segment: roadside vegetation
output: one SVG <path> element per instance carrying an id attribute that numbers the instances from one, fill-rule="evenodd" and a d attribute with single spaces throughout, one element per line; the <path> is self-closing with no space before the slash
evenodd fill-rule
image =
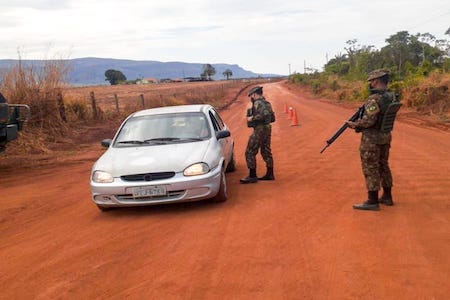
<path id="1" fill-rule="evenodd" d="M 75 148 L 79 143 L 90 142 L 88 131 L 100 128 L 113 132 L 124 118 L 133 111 L 160 106 L 200 103 L 208 103 L 219 109 L 227 105 L 243 90 L 251 84 L 261 83 L 265 79 L 247 80 L 228 80 L 232 75 L 231 71 L 222 73 L 227 80 L 155 84 L 114 84 L 110 86 L 84 87 L 70 87 L 67 78 L 70 68 L 63 60 L 45 60 L 36 66 L 22 65 L 20 60 L 12 70 L 0 71 L 0 89 L 10 103 L 20 103 L 29 105 L 32 113 L 19 139 L 9 144 L 5 154 L 18 153 L 52 153 L 52 149 Z M 313 93 L 339 102 L 361 102 L 368 96 L 367 81 L 367 73 L 374 69 L 383 68 L 390 71 L 392 81 L 389 87 L 396 92 L 405 106 L 411 108 L 424 115 L 432 116 L 438 122 L 450 124 L 450 42 L 446 40 L 437 40 L 429 33 L 412 35 L 402 30 L 386 39 L 386 46 L 380 49 L 370 46 L 359 45 L 357 40 L 348 40 L 344 52 L 337 55 L 324 66 L 324 71 L 304 74 L 294 74 L 290 76 L 290 82 L 310 88 Z M 107 80 L 116 83 L 126 79 L 121 77 L 121 73 L 111 69 L 105 76 Z M 201 74 L 201 78 L 210 79 L 216 72 L 210 64 L 205 64 Z"/>
<path id="2" fill-rule="evenodd" d="M 308 87 L 314 93 L 323 97 L 342 102 L 363 101 L 369 94 L 366 80 L 368 72 L 377 69 L 382 68 L 390 71 L 391 77 L 390 89 L 396 92 L 404 104 L 422 114 L 432 116 L 436 121 L 450 123 L 450 40 L 438 40 L 430 33 L 412 35 L 405 31 L 401 31 L 386 39 L 386 46 L 380 49 L 376 49 L 372 46 L 361 45 L 355 40 L 350 40 L 346 42 L 345 52 L 337 55 L 324 66 L 324 71 L 305 74 L 294 74 L 289 77 L 291 82 Z"/>
<path id="3" fill-rule="evenodd" d="M 89 143 L 99 140 L 101 136 L 111 137 L 124 118 L 134 111 L 161 106 L 204 103 L 210 104 L 218 109 L 224 108 L 234 100 L 240 92 L 250 85 L 259 83 L 264 79 L 248 80 L 235 80 L 192 82 L 179 82 L 155 84 L 130 84 L 126 81 L 121 84 L 116 84 L 123 79 L 119 73 L 112 69 L 104 73 L 108 81 L 117 79 L 113 85 L 77 87 L 69 86 L 67 78 L 70 68 L 63 60 L 44 60 L 38 65 L 31 66 L 22 64 L 20 58 L 18 64 L 12 69 L 0 73 L 0 89 L 10 104 L 17 103 L 30 105 L 31 115 L 18 139 L 8 144 L 6 150 L 0 158 L 4 158 L 16 154 L 35 154 L 50 155 L 56 150 L 78 150 L 80 145 L 84 143 Z M 206 64 L 203 71 L 207 79 L 214 74 L 213 70 Z"/>

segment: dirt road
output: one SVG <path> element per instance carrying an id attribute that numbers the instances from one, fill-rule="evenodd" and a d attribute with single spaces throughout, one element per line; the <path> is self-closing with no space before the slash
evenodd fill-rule
<path id="1" fill-rule="evenodd" d="M 243 95 L 222 114 L 235 139 L 238 170 L 228 175 L 229 200 L 221 204 L 202 202 L 186 204 L 123 209 L 102 213 L 90 201 L 89 174 L 92 164 L 102 151 L 98 145 L 93 145 L 82 155 L 68 159 L 66 164 L 37 169 L 21 170 L 8 175 L 1 171 L 0 188 L 2 196 L 0 210 L 0 299 L 262 299 L 450 299 L 450 132 L 418 126 L 401 117 L 394 130 L 391 154 L 391 164 L 395 186 L 393 190 L 395 207 L 382 207 L 379 212 L 354 211 L 351 204 L 365 200 L 366 194 L 358 155 L 359 135 L 349 130 L 322 154 L 318 154 L 326 140 L 353 111 L 318 100 L 313 100 L 288 88 L 282 83 L 270 83 L 264 89 L 267 98 L 272 101 L 278 119 L 273 128 L 273 147 L 276 181 L 245 185 L 239 185 L 239 178 L 246 176 L 244 152 L 250 130 L 245 125 L 243 116 L 249 100 Z M 283 110 L 285 104 L 296 109 L 300 126 L 292 126 Z M 263 162 L 258 160 L 258 174 L 264 174 Z"/>

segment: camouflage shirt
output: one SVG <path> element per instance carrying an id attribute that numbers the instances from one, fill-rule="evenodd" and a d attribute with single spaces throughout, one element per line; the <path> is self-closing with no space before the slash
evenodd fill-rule
<path id="1" fill-rule="evenodd" d="M 273 113 L 271 105 L 264 97 L 263 97 L 256 99 L 253 104 L 253 112 L 251 120 L 251 122 L 257 125 L 270 125 Z"/>
<path id="2" fill-rule="evenodd" d="M 383 97 L 390 97 L 388 92 L 385 89 L 380 91 L 376 91 L 368 97 L 364 106 L 364 113 L 361 119 L 354 122 L 356 126 L 357 130 L 362 131 L 362 143 L 383 144 L 389 144 L 392 138 L 390 132 L 386 133 L 382 133 L 377 126 L 379 120 L 383 105 Z"/>

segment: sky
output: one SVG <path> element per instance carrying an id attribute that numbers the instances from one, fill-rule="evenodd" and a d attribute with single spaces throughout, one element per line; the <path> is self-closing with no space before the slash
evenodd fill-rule
<path id="1" fill-rule="evenodd" d="M 280 2 L 264 0 L 194 0 L 190 1 L 158 0 L 0 0 L 0 59 L 67 59 L 91 57 L 161 61 L 166 62 L 172 61 L 207 64 L 236 64 L 247 70 L 260 74 L 275 74 L 286 75 L 296 72 L 304 72 L 305 67 L 321 70 L 327 60 L 345 52 L 346 41 L 356 39 L 359 45 L 373 45 L 377 50 L 386 45 L 385 40 L 400 31 L 407 31 L 411 34 L 430 33 L 438 39 L 450 39 L 445 33 L 450 28 L 450 2 L 446 0 L 374 0 L 370 1 L 350 0 L 293 0 Z"/>

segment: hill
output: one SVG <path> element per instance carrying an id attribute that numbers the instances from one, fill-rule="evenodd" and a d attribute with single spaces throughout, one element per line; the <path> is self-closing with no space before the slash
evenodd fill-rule
<path id="1" fill-rule="evenodd" d="M 64 60 L 70 69 L 68 76 L 69 83 L 73 85 L 91 85 L 106 84 L 104 74 L 106 70 L 111 69 L 119 70 L 130 80 L 141 78 L 153 78 L 162 79 L 169 78 L 200 77 L 204 63 L 167 62 L 151 61 L 142 61 L 118 59 L 98 58 L 79 58 Z M 246 70 L 235 64 L 211 64 L 216 70 L 216 74 L 213 79 L 218 80 L 224 78 L 222 74 L 226 69 L 230 69 L 233 74 L 232 78 L 272 77 L 281 75 L 269 74 L 259 74 Z M 19 60 L 0 60 L 0 72 L 8 69 L 17 64 Z M 40 66 L 44 61 L 37 60 L 22 60 L 21 64 L 26 65 Z"/>

